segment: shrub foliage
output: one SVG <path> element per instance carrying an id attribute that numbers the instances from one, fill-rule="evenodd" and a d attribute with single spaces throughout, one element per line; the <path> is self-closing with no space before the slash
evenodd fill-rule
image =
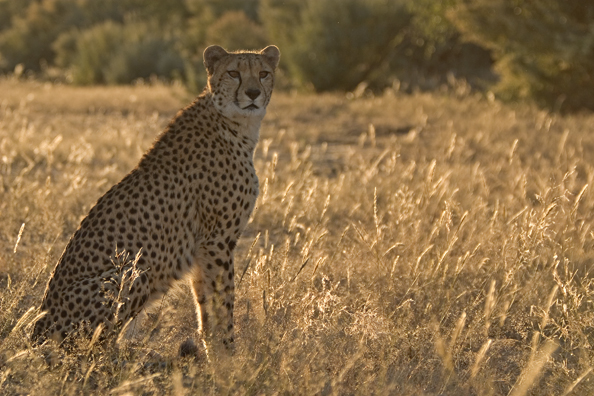
<path id="1" fill-rule="evenodd" d="M 510 1 L 490 0 L 284 0 L 176 0 L 165 3 L 154 0 L 29 0 L 18 2 L 0 0 L 0 73 L 12 73 L 16 67 L 43 77 L 53 76 L 80 84 L 123 84 L 153 76 L 166 80 L 180 80 L 192 89 L 199 89 L 204 82 L 201 53 L 210 44 L 223 45 L 229 49 L 256 48 L 273 42 L 281 47 L 283 75 L 289 86 L 319 91 L 353 90 L 362 83 L 375 91 L 398 82 L 400 87 L 433 89 L 452 82 L 452 77 L 465 79 L 474 87 L 491 90 L 504 100 L 530 99 L 545 107 L 564 110 L 594 109 L 594 4 L 577 0 Z"/>
<path id="2" fill-rule="evenodd" d="M 485 47 L 492 49 L 496 60 L 495 68 L 501 79 L 494 89 L 505 99 L 530 98 L 544 106 L 572 110 L 582 108 L 594 109 L 594 25 L 594 3 L 577 0 L 545 0 L 536 2 L 527 0 L 520 0 L 511 2 L 503 0 L 475 0 L 460 6 L 452 18 L 464 35 Z"/>

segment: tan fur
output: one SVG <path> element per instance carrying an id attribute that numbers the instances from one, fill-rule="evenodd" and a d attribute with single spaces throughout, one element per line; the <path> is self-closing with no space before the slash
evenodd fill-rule
<path id="1" fill-rule="evenodd" d="M 229 53 L 217 45 L 205 49 L 204 58 L 208 74 L 208 87 L 193 103 L 178 113 L 135 169 L 98 200 L 67 245 L 48 283 L 41 307 L 47 314 L 36 323 L 32 337 L 37 343 L 49 338 L 61 340 L 74 330 L 84 328 L 91 332 L 101 323 L 110 331 L 133 318 L 146 306 L 163 294 L 177 281 L 189 275 L 196 300 L 200 326 L 205 333 L 218 336 L 227 345 L 233 341 L 234 274 L 233 249 L 254 207 L 258 192 L 258 181 L 253 164 L 253 152 L 258 140 L 260 123 L 265 114 L 274 84 L 274 74 L 280 55 L 277 47 L 270 46 L 259 52 Z M 116 249 L 129 255 L 116 257 Z"/>

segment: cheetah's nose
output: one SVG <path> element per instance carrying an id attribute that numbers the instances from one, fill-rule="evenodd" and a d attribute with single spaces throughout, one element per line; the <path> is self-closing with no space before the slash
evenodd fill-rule
<path id="1" fill-rule="evenodd" d="M 258 89 L 252 89 L 254 88 L 246 90 L 246 94 L 250 99 L 254 100 L 260 95 L 261 91 Z"/>

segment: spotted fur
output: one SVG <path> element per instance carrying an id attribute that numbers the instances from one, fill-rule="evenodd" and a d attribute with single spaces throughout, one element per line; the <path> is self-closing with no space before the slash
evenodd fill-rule
<path id="1" fill-rule="evenodd" d="M 270 46 L 259 52 L 228 52 L 216 45 L 204 50 L 204 61 L 208 76 L 208 84 L 204 92 L 190 105 L 179 112 L 141 160 L 137 167 L 99 199 L 68 243 L 48 283 L 40 309 L 47 313 L 35 325 L 32 337 L 38 344 L 48 338 L 60 341 L 73 331 L 82 328 L 92 331 L 101 324 L 112 331 L 136 316 L 143 308 L 160 297 L 177 281 L 189 276 L 196 301 L 200 331 L 208 337 L 216 335 L 226 344 L 233 342 L 234 276 L 233 251 L 254 207 L 258 194 L 258 181 L 253 164 L 253 153 L 259 137 L 259 129 L 273 90 L 274 74 L 280 55 L 278 47 Z"/>

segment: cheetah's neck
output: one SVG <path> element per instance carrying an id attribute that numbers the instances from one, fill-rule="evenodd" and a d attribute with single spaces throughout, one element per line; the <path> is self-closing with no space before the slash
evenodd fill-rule
<path id="1" fill-rule="evenodd" d="M 214 104 L 212 94 L 207 91 L 204 94 L 204 99 L 207 103 L 207 105 L 213 112 L 217 113 L 232 130 L 236 132 L 238 136 L 243 140 L 251 151 L 254 151 L 259 139 L 259 134 L 262 118 L 263 120 L 265 114 L 250 116 L 237 116 L 231 117 L 219 111 Z"/>

